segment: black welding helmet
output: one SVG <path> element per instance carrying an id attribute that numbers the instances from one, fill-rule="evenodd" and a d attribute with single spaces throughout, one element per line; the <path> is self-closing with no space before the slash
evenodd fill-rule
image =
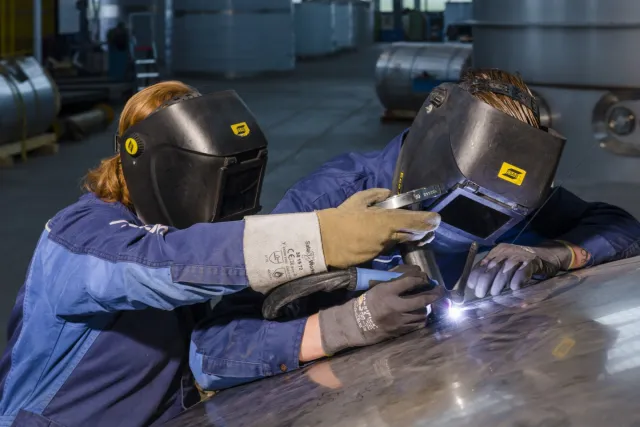
<path id="1" fill-rule="evenodd" d="M 541 205 L 549 195 L 565 141 L 563 137 L 550 129 L 533 127 L 500 111 L 472 95 L 481 90 L 509 96 L 537 113 L 535 99 L 514 86 L 482 80 L 457 84 L 445 83 L 434 89 L 421 108 L 405 138 L 395 172 L 394 189 L 397 194 L 435 185 L 443 188 L 443 195 L 427 201 L 422 208 L 440 213 L 442 221 L 436 234 L 464 244 L 474 241 L 482 245 L 492 245 L 500 236 L 513 227 Z"/>
<path id="2" fill-rule="evenodd" d="M 260 210 L 259 198 L 267 160 L 267 141 L 254 116 L 235 91 L 226 91 L 203 95 L 195 92 L 168 101 L 142 121 L 132 126 L 122 135 L 116 137 L 116 148 L 120 153 L 125 180 L 137 213 L 146 223 L 170 225 L 179 228 L 185 228 L 197 223 L 241 219 Z"/>

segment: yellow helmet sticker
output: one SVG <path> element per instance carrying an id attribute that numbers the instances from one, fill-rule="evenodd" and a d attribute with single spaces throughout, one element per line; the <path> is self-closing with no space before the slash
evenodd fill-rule
<path id="1" fill-rule="evenodd" d="M 557 359 L 564 359 L 569 353 L 577 342 L 573 339 L 568 337 L 564 337 L 558 345 L 554 349 L 551 354 Z"/>
<path id="2" fill-rule="evenodd" d="M 125 142 L 125 149 L 128 154 L 133 156 L 137 154 L 139 149 L 137 141 L 133 138 L 128 138 Z"/>
<path id="3" fill-rule="evenodd" d="M 396 189 L 397 194 L 400 194 L 402 191 L 404 175 L 404 172 L 400 172 L 398 181 L 397 186 L 397 191 Z"/>
<path id="4" fill-rule="evenodd" d="M 246 122 L 242 122 L 231 125 L 231 128 L 233 132 L 236 136 L 245 137 L 249 135 L 250 133 L 250 129 L 247 124 Z"/>
<path id="5" fill-rule="evenodd" d="M 521 186 L 525 178 L 527 172 L 525 170 L 511 164 L 504 162 L 502 165 L 498 174 L 498 178 L 502 179 L 516 185 Z"/>

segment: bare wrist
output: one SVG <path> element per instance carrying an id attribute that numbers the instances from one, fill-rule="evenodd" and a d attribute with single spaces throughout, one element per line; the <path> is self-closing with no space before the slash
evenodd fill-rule
<path id="1" fill-rule="evenodd" d="M 307 319 L 304 330 L 300 349 L 299 358 L 300 362 L 309 362 L 326 356 L 323 350 L 322 345 L 321 333 L 318 314 L 314 314 Z"/>

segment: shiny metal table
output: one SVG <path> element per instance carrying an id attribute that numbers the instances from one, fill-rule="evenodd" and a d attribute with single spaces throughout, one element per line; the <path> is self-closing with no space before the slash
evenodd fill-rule
<path id="1" fill-rule="evenodd" d="M 458 320 L 445 321 L 421 331 L 378 345 L 357 350 L 310 366 L 302 370 L 228 390 L 192 408 L 167 425 L 174 426 L 262 426 L 350 426 L 401 427 L 405 426 L 454 427 L 462 426 L 515 427 L 640 427 L 640 266 L 640 257 L 562 276 L 519 291 L 495 298 L 473 301 Z"/>

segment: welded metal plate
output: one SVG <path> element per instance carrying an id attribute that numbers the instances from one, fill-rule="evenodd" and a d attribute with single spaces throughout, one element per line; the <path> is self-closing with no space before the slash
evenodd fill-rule
<path id="1" fill-rule="evenodd" d="M 383 427 L 423 426 L 436 427 L 576 426 L 585 427 L 620 426 L 639 427 L 640 375 L 640 259 L 636 258 L 578 272 L 495 298 L 470 302 L 461 319 L 447 321 L 404 337 L 315 364 L 303 370 L 228 390 L 189 410 L 169 425 L 194 427 L 213 426 L 360 426 Z"/>

